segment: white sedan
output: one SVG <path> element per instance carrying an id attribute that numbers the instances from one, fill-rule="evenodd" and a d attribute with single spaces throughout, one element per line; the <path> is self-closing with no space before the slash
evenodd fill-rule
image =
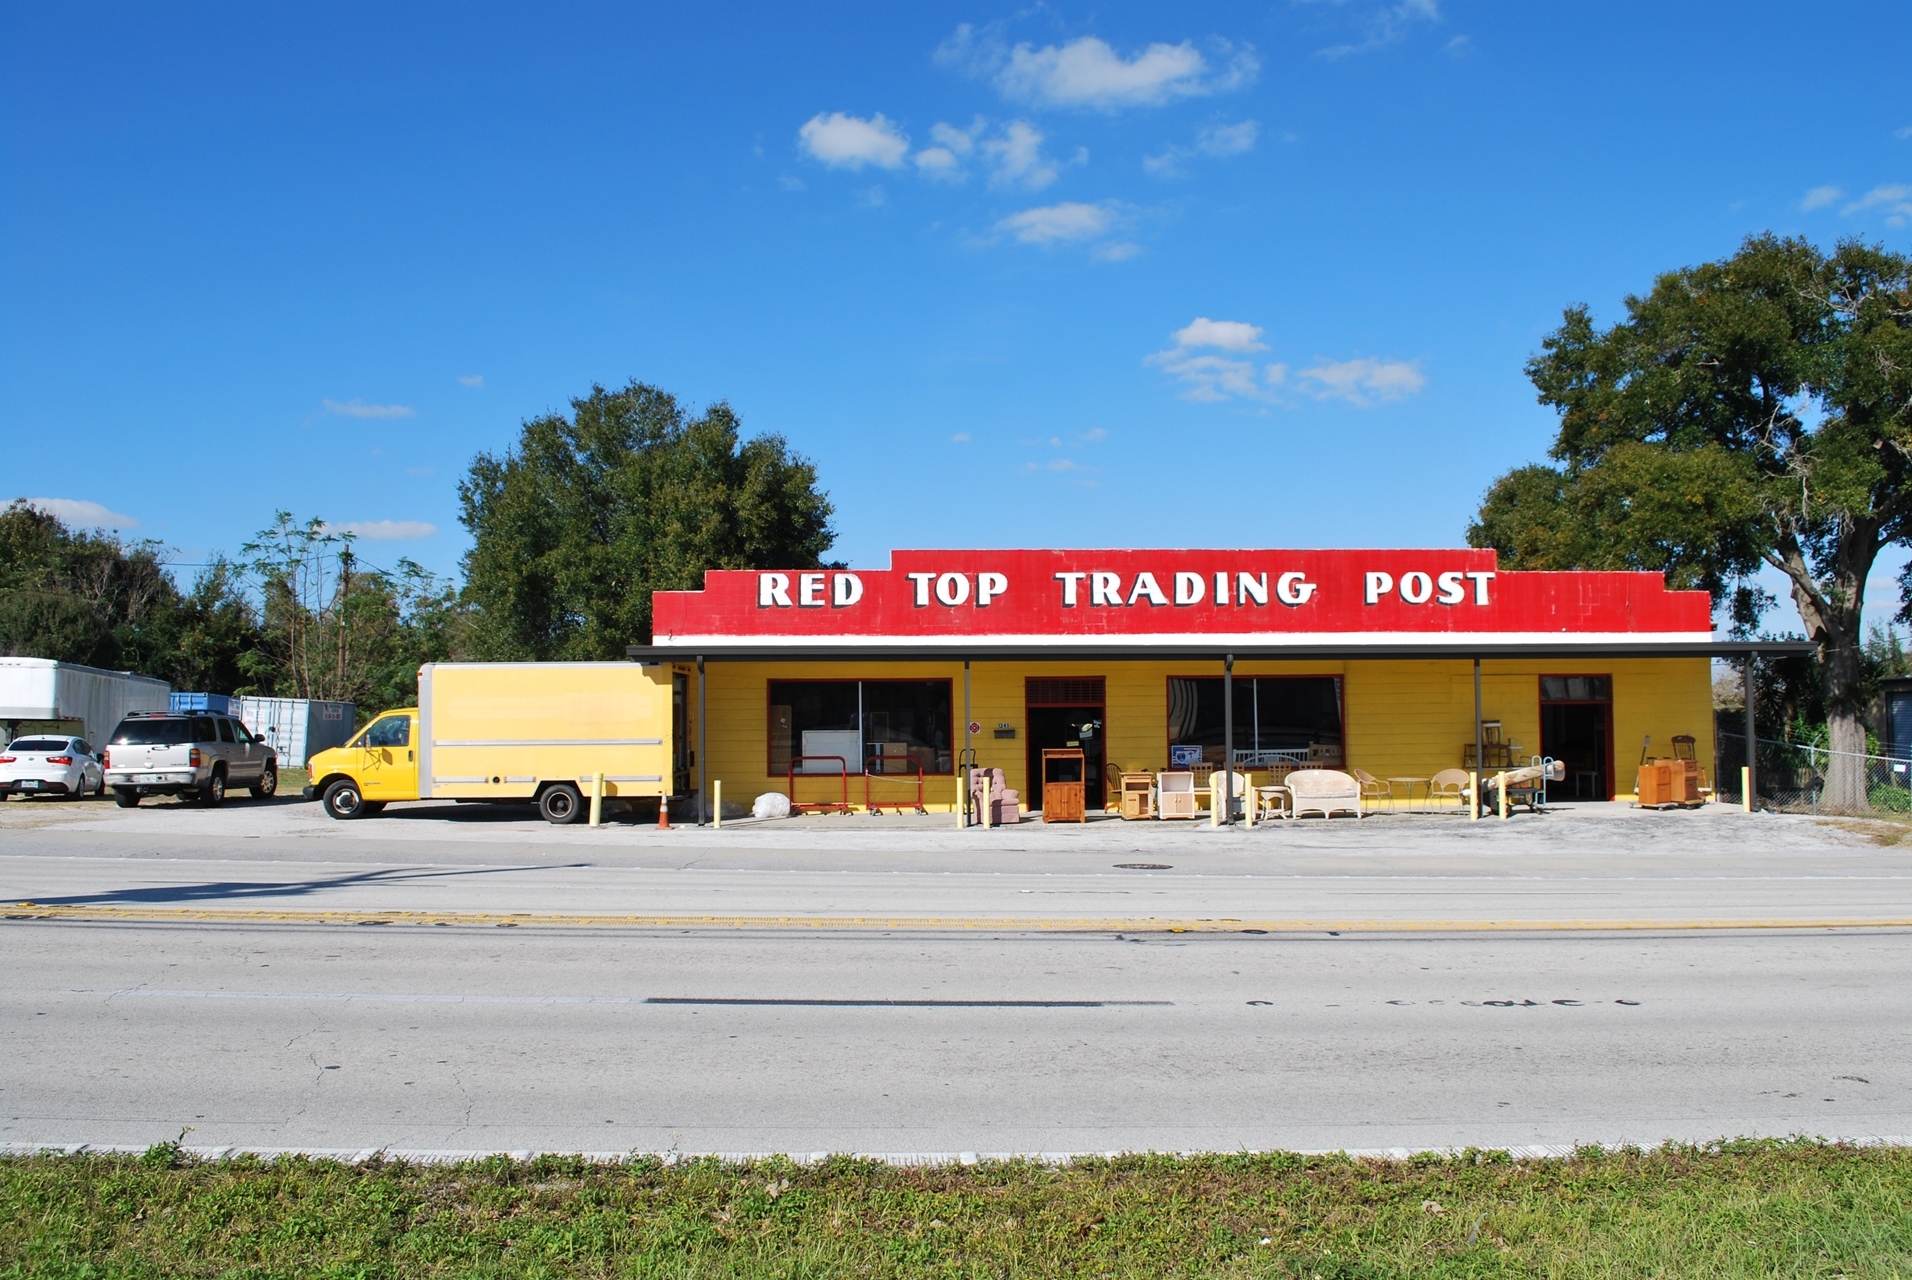
<path id="1" fill-rule="evenodd" d="M 90 744 L 80 738 L 38 735 L 16 739 L 0 755 L 0 796 L 49 794 L 83 798 L 88 794 L 103 795 L 105 791 L 103 768 Z"/>

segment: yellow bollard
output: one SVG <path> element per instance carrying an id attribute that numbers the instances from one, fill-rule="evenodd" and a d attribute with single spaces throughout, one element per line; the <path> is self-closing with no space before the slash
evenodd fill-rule
<path id="1" fill-rule="evenodd" d="M 600 826 L 604 781 L 604 775 L 601 771 L 593 774 L 591 779 L 592 789 L 589 817 L 589 826 L 594 827 Z"/>
<path id="2" fill-rule="evenodd" d="M 1480 777 L 1480 773 L 1476 770 L 1470 772 L 1470 821 L 1478 822 L 1481 816 Z"/>
<path id="3" fill-rule="evenodd" d="M 991 787 L 991 777 L 986 771 L 982 777 L 982 791 L 981 795 L 982 819 L 981 825 L 985 828 L 989 828 L 993 825 L 992 818 Z"/>
<path id="4" fill-rule="evenodd" d="M 1742 810 L 1750 814 L 1753 810 L 1753 799 L 1751 791 L 1751 771 L 1749 766 L 1742 766 L 1740 772 L 1741 776 Z"/>
<path id="5" fill-rule="evenodd" d="M 1501 820 L 1505 821 L 1508 817 L 1507 773 L 1503 771 L 1496 776 L 1498 797 L 1498 815 Z"/>
<path id="6" fill-rule="evenodd" d="M 1222 817 L 1221 788 L 1215 775 L 1211 774 L 1210 791 L 1211 827 L 1220 827 Z"/>
<path id="7" fill-rule="evenodd" d="M 956 797 L 953 811 L 957 828 L 962 829 L 967 825 L 965 811 L 965 770 L 959 770 L 956 780 Z"/>
<path id="8" fill-rule="evenodd" d="M 713 780 L 713 829 L 720 829 L 722 820 L 722 786 L 721 779 Z"/>
<path id="9" fill-rule="evenodd" d="M 1245 826 L 1250 829 L 1254 829 L 1256 822 L 1256 793 L 1251 779 L 1248 785 L 1245 789 L 1243 798 Z"/>

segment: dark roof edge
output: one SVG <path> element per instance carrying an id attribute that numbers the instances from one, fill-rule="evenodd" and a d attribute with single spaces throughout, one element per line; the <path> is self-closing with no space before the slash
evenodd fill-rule
<path id="1" fill-rule="evenodd" d="M 1485 639 L 1476 645 L 1294 646 L 1271 647 L 1204 645 L 1126 649 L 1107 645 L 1075 650 L 981 643 L 962 646 L 837 645 L 812 649 L 789 645 L 711 644 L 694 648 L 687 646 L 628 645 L 627 657 L 638 662 L 743 661 L 817 662 L 822 661 L 932 662 L 943 661 L 1040 661 L 1082 663 L 1103 661 L 1220 660 L 1232 654 L 1237 661 L 1434 660 L 1569 658 L 1743 657 L 1755 653 L 1774 657 L 1811 655 L 1818 646 L 1808 641 L 1647 641 L 1635 644 L 1618 641 L 1582 644 L 1571 642 L 1498 644 Z"/>

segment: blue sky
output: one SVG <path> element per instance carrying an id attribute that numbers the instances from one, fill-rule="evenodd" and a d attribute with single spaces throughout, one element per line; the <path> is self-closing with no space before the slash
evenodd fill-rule
<path id="1" fill-rule="evenodd" d="M 1544 453 L 1554 428 L 1520 371 L 1565 304 L 1585 301 L 1607 320 L 1658 271 L 1724 255 L 1757 230 L 1912 244 L 1912 101 L 1891 71 L 1912 47 L 1912 7 L 1900 5 L 1317 3 L 1246 5 L 23 5 L 0 7 L 0 418 L 7 489 L 169 544 L 183 566 L 237 546 L 281 507 L 361 529 L 368 558 L 454 572 L 464 545 L 455 486 L 475 451 L 508 448 L 522 422 L 600 384 L 649 380 L 695 407 L 720 399 L 816 461 L 838 507 L 839 557 L 878 566 L 892 547 L 1031 545 L 1455 545 L 1492 477 Z"/>

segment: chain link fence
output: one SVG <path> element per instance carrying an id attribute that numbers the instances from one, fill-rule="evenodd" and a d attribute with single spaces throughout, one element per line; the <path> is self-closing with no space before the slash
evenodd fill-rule
<path id="1" fill-rule="evenodd" d="M 1813 746 L 1768 739 L 1755 739 L 1755 807 L 1787 812 L 1859 816 L 1883 813 L 1912 815 L 1912 761 L 1900 758 L 1834 752 Z M 1716 734 L 1717 756 L 1716 787 L 1721 802 L 1743 803 L 1741 768 L 1747 763 L 1745 735 Z"/>

